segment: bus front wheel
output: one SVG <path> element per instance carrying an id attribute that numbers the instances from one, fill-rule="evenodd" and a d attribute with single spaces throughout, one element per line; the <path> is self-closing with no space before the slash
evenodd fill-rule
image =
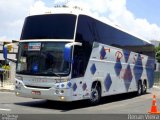
<path id="1" fill-rule="evenodd" d="M 90 97 L 89 102 L 92 104 L 90 105 L 95 105 L 99 103 L 101 98 L 101 88 L 99 84 L 96 83 L 92 85 Z"/>

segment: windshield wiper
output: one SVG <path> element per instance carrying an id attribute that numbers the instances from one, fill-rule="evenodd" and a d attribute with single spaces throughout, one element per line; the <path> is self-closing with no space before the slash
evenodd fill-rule
<path id="1" fill-rule="evenodd" d="M 56 75 L 56 76 L 61 78 L 61 76 L 59 74 L 52 72 L 52 74 Z"/>
<path id="2" fill-rule="evenodd" d="M 60 83 L 61 81 L 61 76 L 58 74 L 53 72 L 51 73 L 59 77 L 60 79 Z"/>
<path id="3" fill-rule="evenodd" d="M 47 74 L 52 74 L 58 76 L 56 77 L 60 77 L 61 80 L 61 76 L 58 74 L 52 71 L 44 72 Z"/>

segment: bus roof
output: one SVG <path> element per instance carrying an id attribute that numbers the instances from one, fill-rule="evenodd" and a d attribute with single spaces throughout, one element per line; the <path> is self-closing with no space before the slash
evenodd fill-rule
<path id="1" fill-rule="evenodd" d="M 150 44 L 152 44 L 150 41 L 143 38 L 127 31 L 128 30 L 125 30 L 118 25 L 115 24 L 106 18 L 97 16 L 92 14 L 91 12 L 87 11 L 85 11 L 79 7 L 75 6 L 73 7 L 69 7 L 65 6 L 61 7 L 57 6 L 59 7 L 55 7 L 54 9 L 50 9 L 46 12 L 40 13 L 34 13 L 29 15 L 32 16 L 39 15 L 54 14 L 71 14 L 79 16 L 80 15 L 85 15 L 93 18 L 108 25 L 117 29 L 128 34 L 140 39 Z"/>

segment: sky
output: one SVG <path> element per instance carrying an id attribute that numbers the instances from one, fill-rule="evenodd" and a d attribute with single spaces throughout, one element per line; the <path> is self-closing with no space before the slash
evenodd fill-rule
<path id="1" fill-rule="evenodd" d="M 44 12 L 48 10 L 53 8 L 54 5 L 67 3 L 66 4 L 69 6 L 78 6 L 82 8 L 83 8 L 83 10 L 89 11 L 94 15 L 111 22 L 132 33 L 145 39 L 150 40 L 159 40 L 160 42 L 160 16 L 157 11 L 160 11 L 160 0 L 0 0 L 0 40 L 14 39 L 18 40 L 20 37 L 20 35 L 24 21 L 25 17 L 31 14 L 35 14 L 40 12 Z"/>
<path id="2" fill-rule="evenodd" d="M 159 13 L 160 7 L 160 1 L 158 0 L 127 0 L 127 9 L 133 13 L 137 18 L 146 18 L 149 22 L 153 24 L 154 23 L 156 23 L 159 27 L 160 25 L 160 17 Z"/>

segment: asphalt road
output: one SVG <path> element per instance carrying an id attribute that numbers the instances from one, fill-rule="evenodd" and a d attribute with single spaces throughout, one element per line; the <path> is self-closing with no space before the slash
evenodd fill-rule
<path id="1" fill-rule="evenodd" d="M 18 97 L 12 92 L 0 92 L 0 113 L 13 114 L 147 114 L 150 110 L 152 102 L 152 95 L 153 91 L 156 94 L 157 100 L 157 105 L 160 110 L 160 89 L 154 88 L 152 91 L 144 95 L 140 96 L 136 96 L 136 94 L 134 93 L 111 96 L 103 98 L 100 104 L 96 106 L 90 106 L 87 101 L 80 101 L 68 103 L 59 102 L 35 99 Z"/>

